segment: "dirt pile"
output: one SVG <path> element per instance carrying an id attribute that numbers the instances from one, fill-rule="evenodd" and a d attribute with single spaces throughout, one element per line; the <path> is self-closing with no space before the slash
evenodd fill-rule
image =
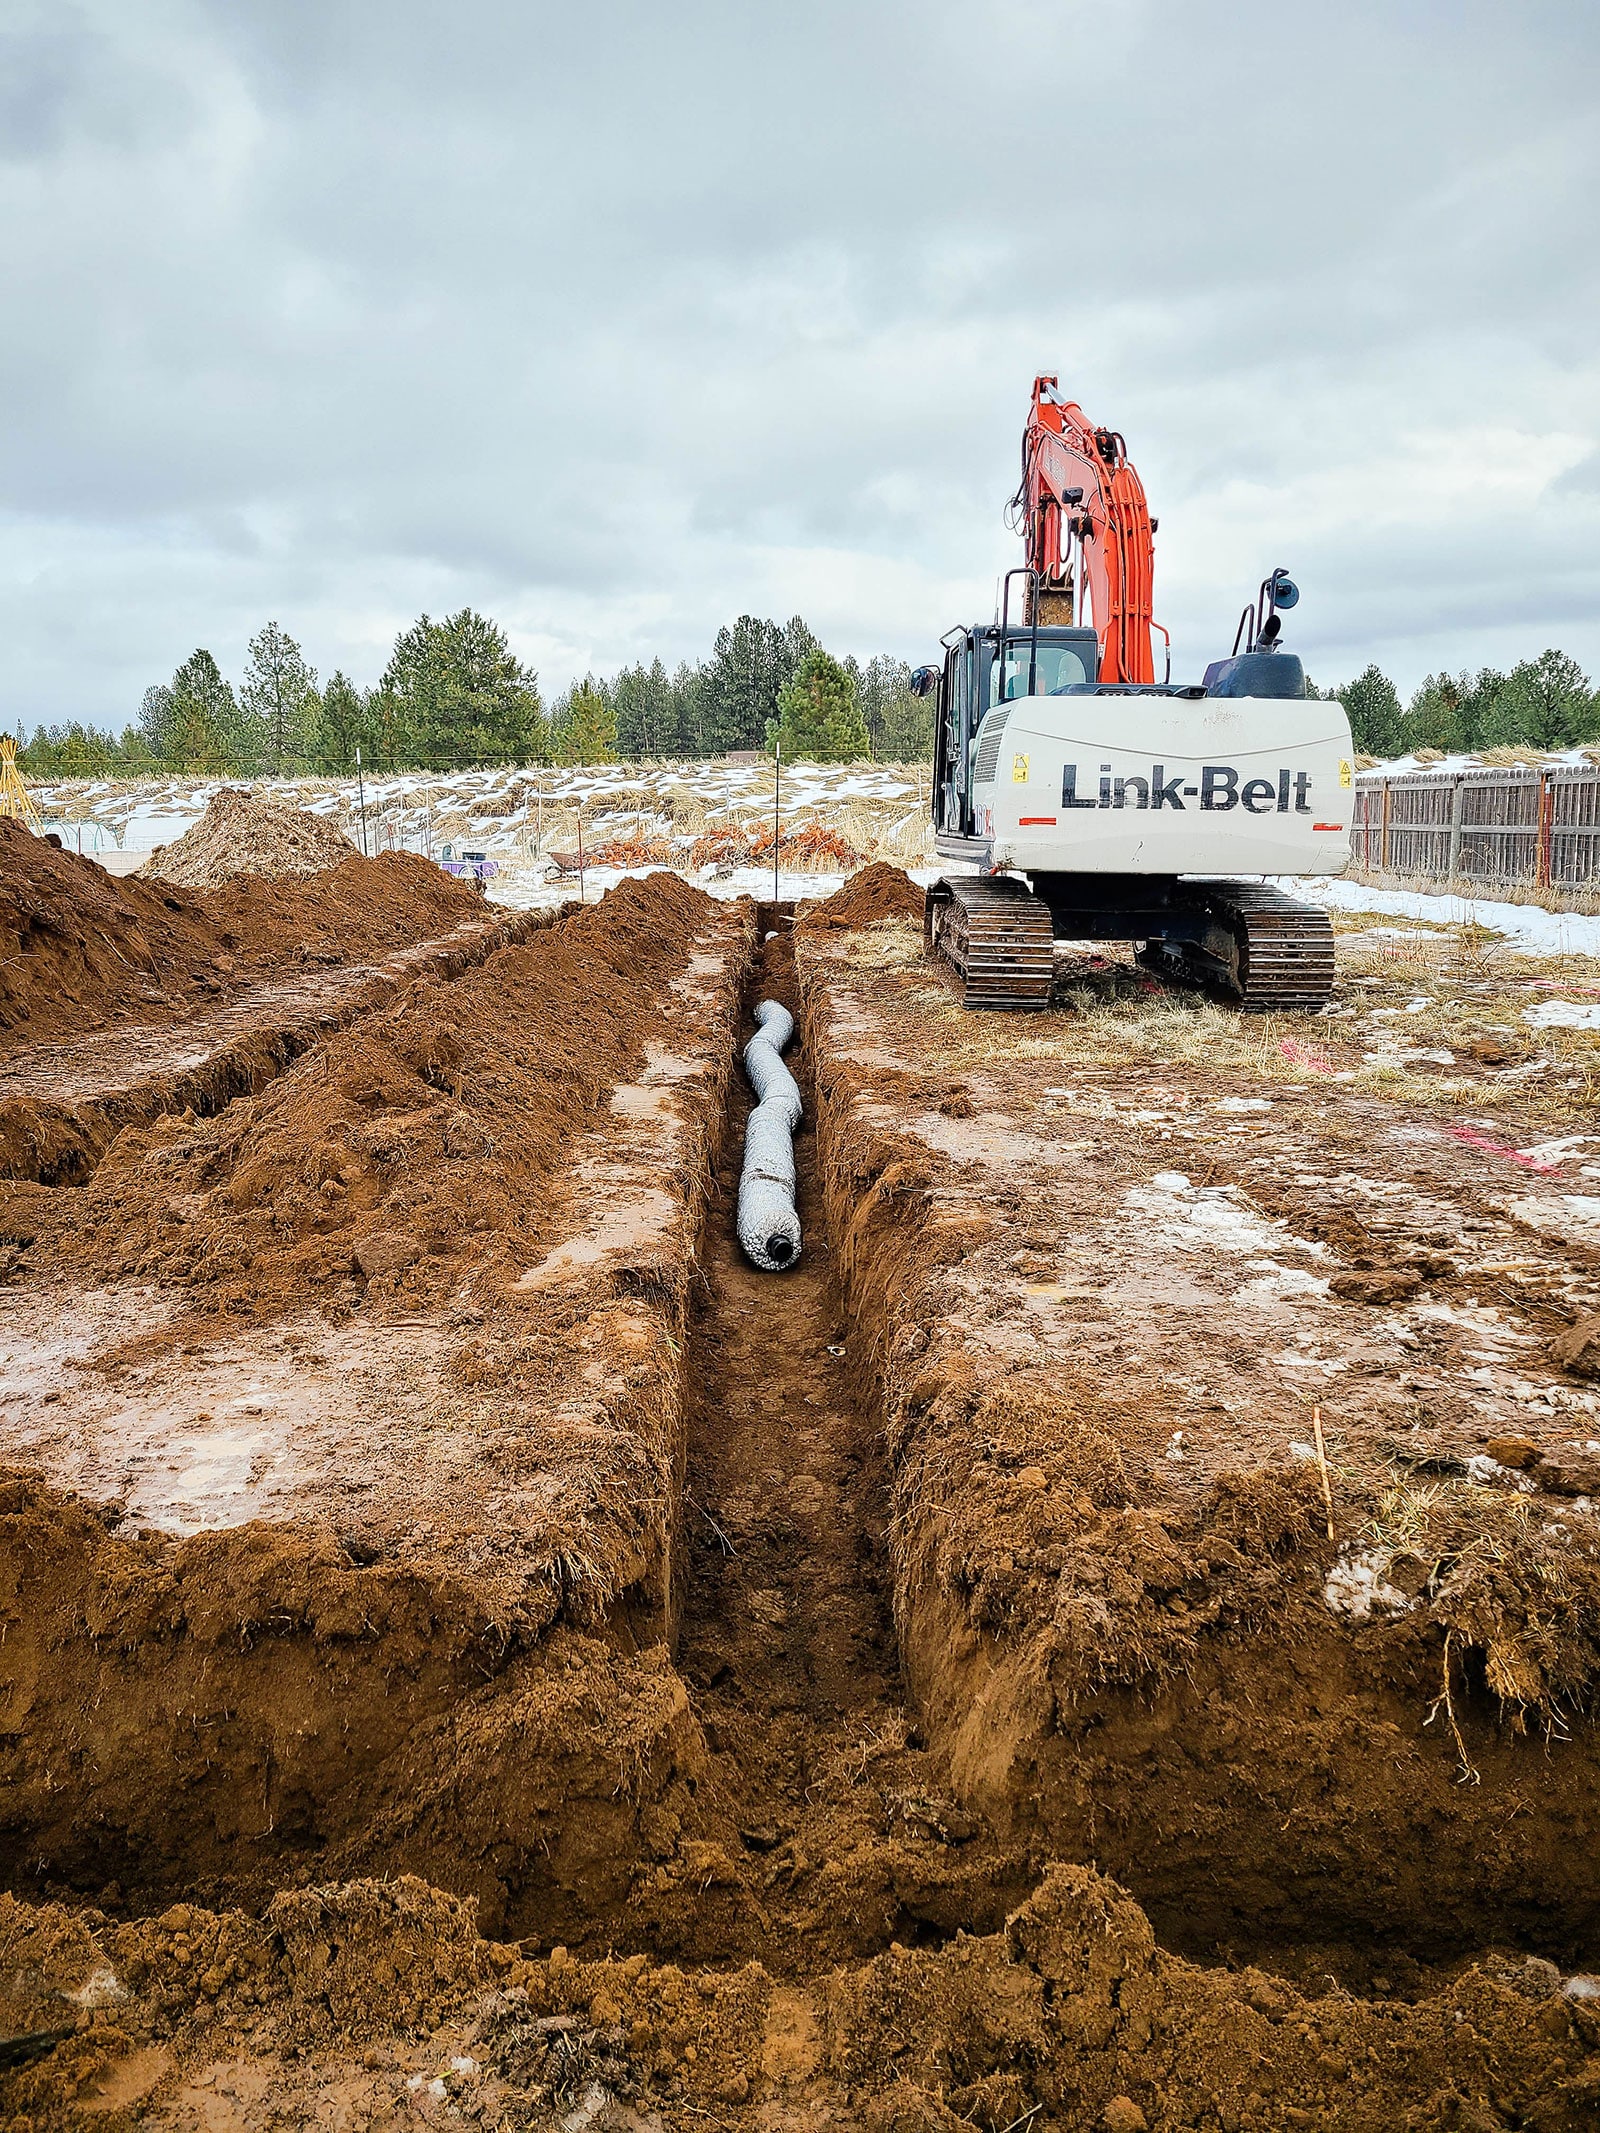
<path id="1" fill-rule="evenodd" d="M 818 935 L 862 928 L 890 918 L 922 918 L 924 894 L 901 868 L 876 860 L 851 876 L 839 889 L 800 919 L 795 930 L 800 934 Z"/>
<path id="2" fill-rule="evenodd" d="M 102 1279 L 125 1276 L 188 1288 L 194 1308 L 259 1320 L 312 1301 L 345 1310 L 380 1296 L 439 1297 L 460 1278 L 463 1253 L 472 1283 L 491 1291 L 538 1259 L 542 1206 L 536 1186 L 567 1158 L 571 1137 L 641 1063 L 647 1005 L 688 962 L 694 937 L 719 911 L 715 901 L 668 873 L 622 884 L 604 899 L 446 986 L 421 981 L 397 1008 L 335 1035 L 260 1093 L 203 1122 L 171 1117 L 121 1135 L 87 1187 L 62 1210 L 60 1256 Z"/>
<path id="3" fill-rule="evenodd" d="M 800 1988 L 779 1983 L 759 1964 L 698 1976 L 641 1954 L 596 1960 L 478 1937 L 471 1908 L 410 1877 L 284 1891 L 258 1919 L 187 1903 L 127 1925 L 0 1897 L 0 2022 L 38 2055 L 0 2078 L 15 2124 L 57 2133 L 118 2106 L 161 2125 L 221 2124 L 250 2133 L 339 2110 L 338 2124 L 617 2128 L 712 2123 L 731 2129 L 830 2124 L 870 2133 L 960 2133 L 963 2128 L 1105 2129 L 1105 2133 L 1274 2133 L 1300 2126 L 1344 2133 L 1476 2133 L 1516 2125 L 1544 2133 L 1586 2133 L 1600 2104 L 1600 2017 L 1547 1965 L 1496 1956 L 1377 2004 L 1251 1970 L 1201 1970 L 1155 1947 L 1145 1918 L 1116 1884 L 1086 1868 L 1056 1867 L 1000 1930 L 926 1949 L 901 1946 Z"/>
<path id="4" fill-rule="evenodd" d="M 245 874 L 276 880 L 312 876 L 357 855 L 355 846 L 332 822 L 286 803 L 264 800 L 241 788 L 226 787 L 212 796 L 201 819 L 175 843 L 157 850 L 141 871 L 148 877 L 192 889 L 215 889 Z"/>
<path id="5" fill-rule="evenodd" d="M 208 893 L 108 874 L 92 860 L 61 850 L 9 819 L 0 818 L 0 1051 L 76 1035 L 127 1020 L 161 1024 L 228 997 L 272 971 L 355 960 L 436 935 L 483 916 L 477 895 L 416 855 L 351 856 L 306 878 L 272 881 L 246 874 Z"/>

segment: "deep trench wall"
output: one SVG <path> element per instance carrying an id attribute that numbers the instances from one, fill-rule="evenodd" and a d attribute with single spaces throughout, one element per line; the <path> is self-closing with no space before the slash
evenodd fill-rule
<path id="1" fill-rule="evenodd" d="M 320 1877 L 410 1871 L 479 1902 L 486 1928 L 559 1936 L 623 1900 L 639 1847 L 639 1818 L 682 1797 L 701 1771 L 704 1745 L 667 1654 L 680 1548 L 687 1403 L 683 1371 L 692 1253 L 702 1225 L 753 939 L 753 918 L 729 929 L 724 966 L 708 987 L 709 1028 L 670 1177 L 682 1212 L 641 1273 L 602 1269 L 563 1307 L 572 1339 L 544 1365 L 554 1386 L 586 1364 L 585 1328 L 622 1313 L 634 1328 L 626 1362 L 609 1375 L 597 1427 L 644 1433 L 670 1502 L 587 1505 L 601 1530 L 579 1577 L 562 1544 L 571 1520 L 522 1536 L 521 1580 L 481 1579 L 442 1549 L 439 1561 L 361 1561 L 331 1525 L 270 1521 L 177 1537 L 123 1531 L 118 1507 L 74 1498 L 28 1472 L 0 1470 L 0 1881 L 20 1892 L 59 1888 L 143 1905 L 197 1892 L 249 1903 L 300 1870 Z M 501 1419 L 515 1424 L 518 1394 L 508 1391 Z"/>
<path id="2" fill-rule="evenodd" d="M 77 1099 L 6 1092 L 6 1062 L 0 1062 L 0 1180 L 34 1181 L 52 1186 L 84 1184 L 118 1132 L 188 1108 L 198 1116 L 213 1116 L 238 1098 L 258 1092 L 325 1035 L 389 1004 L 400 990 L 422 976 L 447 981 L 565 917 L 571 906 L 487 917 L 477 935 L 399 953 L 388 969 L 376 969 L 355 984 L 341 984 L 331 1002 L 316 1003 L 297 1014 L 266 1009 L 197 1063 L 132 1079 L 127 1085 Z M 171 1031 L 175 1045 L 187 1034 L 181 1023 Z M 336 968 L 329 982 L 350 976 Z"/>
<path id="3" fill-rule="evenodd" d="M 1144 1507 L 1116 1457 L 1117 1388 L 1062 1366 L 995 1383 L 965 1341 L 953 1274 L 993 1247 L 993 1283 L 1005 1284 L 1006 1206 L 898 1123 L 899 1088 L 845 1053 L 871 1008 L 839 964 L 802 934 L 796 943 L 826 1216 L 849 1305 L 878 1381 L 891 1466 L 895 1614 L 909 1690 L 957 1788 L 1008 1833 L 1040 1840 L 1055 1856 L 1092 1861 L 1134 1891 L 1170 1945 L 1195 1950 L 1352 1937 L 1449 1950 L 1503 1938 L 1572 1961 L 1600 1937 L 1600 1741 L 1585 1698 L 1545 1722 L 1504 1705 L 1486 1684 L 1486 1659 L 1503 1624 L 1451 1631 L 1429 1611 L 1356 1629 L 1335 1619 L 1322 1598 L 1329 1556 L 1313 1477 L 1262 1471 L 1224 1476 L 1192 1524 Z M 1015 1471 L 1048 1472 L 1056 1510 L 1036 1545 Z M 1028 1447 L 1001 1464 L 994 1437 L 1020 1429 Z M 851 1035 L 834 1031 L 835 988 L 848 989 Z"/>

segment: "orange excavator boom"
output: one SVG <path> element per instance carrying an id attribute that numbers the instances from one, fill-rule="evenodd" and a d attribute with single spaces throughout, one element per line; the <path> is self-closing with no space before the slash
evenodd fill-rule
<path id="1" fill-rule="evenodd" d="M 1036 589 L 1040 621 L 1072 621 L 1075 587 L 1086 590 L 1100 649 L 1099 679 L 1106 683 L 1153 683 L 1152 608 L 1154 520 L 1150 516 L 1142 484 L 1119 433 L 1091 426 L 1081 407 L 1061 396 L 1054 376 L 1038 376 L 1022 447 L 1022 482 L 1014 500 Z"/>

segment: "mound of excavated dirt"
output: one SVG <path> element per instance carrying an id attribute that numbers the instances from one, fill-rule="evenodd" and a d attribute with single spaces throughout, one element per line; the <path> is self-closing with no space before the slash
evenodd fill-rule
<path id="1" fill-rule="evenodd" d="M 81 1034 L 120 1021 L 167 1022 L 282 967 L 357 961 L 445 933 L 483 914 L 479 896 L 416 855 L 392 854 L 370 860 L 354 854 L 305 878 L 273 881 L 247 873 L 206 894 L 168 883 L 110 876 L 94 861 L 60 849 L 10 819 L 0 818 L 0 1051 Z"/>
<path id="2" fill-rule="evenodd" d="M 850 877 L 843 886 L 798 922 L 796 931 L 815 934 L 860 928 L 889 918 L 922 918 L 925 896 L 903 870 L 881 861 L 869 864 Z"/>
<path id="3" fill-rule="evenodd" d="M 284 803 L 265 801 L 239 788 L 224 788 L 212 797 L 201 820 L 170 846 L 159 849 L 141 870 L 146 876 L 194 889 L 213 889 L 246 874 L 276 880 L 313 876 L 356 855 L 356 847 L 333 823 Z"/>
<path id="4" fill-rule="evenodd" d="M 475 1277 L 534 1259 L 540 1209 L 532 1186 L 567 1156 L 572 1133 L 643 1060 L 643 1007 L 688 961 L 693 940 L 720 908 L 702 892 L 665 873 L 622 883 L 600 903 L 498 955 L 447 987 L 420 981 L 396 1008 L 336 1034 L 260 1093 L 203 1122 L 171 1117 L 121 1135 L 70 1210 L 62 1243 L 69 1256 L 107 1276 L 132 1274 L 201 1291 L 200 1301 L 244 1317 L 265 1317 L 327 1295 L 337 1277 L 420 1296 L 460 1278 L 453 1255 L 470 1244 Z"/>
<path id="5" fill-rule="evenodd" d="M 863 2133 L 958 2133 L 972 2127 L 1164 2133 L 1316 2127 L 1323 2133 L 1464 2133 L 1514 2125 L 1571 2133 L 1593 2126 L 1600 2031 L 1592 2000 L 1564 1995 L 1553 1964 L 1495 1955 L 1380 2002 L 1293 1984 L 1257 1967 L 1199 1968 L 1154 1945 L 1147 1920 L 1116 1883 L 1089 1868 L 1056 1865 L 996 1932 L 934 1936 L 795 1985 L 757 1963 L 695 1973 L 644 1954 L 576 1960 L 566 1947 L 481 1939 L 471 1906 L 412 1875 L 281 1890 L 259 1916 L 188 1902 L 126 1922 L 0 1896 L 0 2025 L 40 2047 L 0 2079 L 13 2124 L 59 2133 L 104 2113 L 104 2122 L 227 2127 L 257 2133 L 287 2124 L 643 2127 L 711 2124 L 732 2133 L 829 2124 Z"/>

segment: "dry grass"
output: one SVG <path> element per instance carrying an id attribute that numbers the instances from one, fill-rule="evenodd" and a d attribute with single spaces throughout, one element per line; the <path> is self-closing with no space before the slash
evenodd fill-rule
<path id="1" fill-rule="evenodd" d="M 1443 878 L 1350 865 L 1341 879 L 1361 885 L 1425 895 L 1455 895 L 1468 901 L 1509 903 L 1585 915 L 1600 913 L 1600 887 L 1586 888 L 1486 882 L 1463 877 Z M 1385 916 L 1383 924 L 1405 924 L 1406 920 Z"/>
<path id="2" fill-rule="evenodd" d="M 1511 1104 L 1550 1125 L 1600 1109 L 1600 1033 L 1534 1028 L 1521 1019 L 1525 1008 L 1568 987 L 1592 986 L 1600 998 L 1600 964 L 1586 958 L 1513 956 L 1480 927 L 1408 930 L 1403 939 L 1371 938 L 1372 917 L 1340 914 L 1339 977 L 1329 1015 L 1245 1016 L 1200 994 L 1159 985 L 1114 944 L 1098 959 L 1065 959 L 1051 1012 L 1021 1017 L 965 1014 L 954 986 L 924 961 L 920 928 L 894 919 L 852 934 L 834 951 L 850 971 L 881 980 L 919 1017 L 924 1041 L 952 1063 L 1042 1062 L 1101 1070 L 1141 1065 L 1184 1068 L 1219 1077 L 1235 1087 L 1322 1084 L 1421 1108 L 1485 1111 Z M 1496 1046 L 1505 1056 L 1487 1069 L 1472 1053 L 1474 1044 Z M 1452 1063 L 1407 1055 L 1451 1052 Z"/>

